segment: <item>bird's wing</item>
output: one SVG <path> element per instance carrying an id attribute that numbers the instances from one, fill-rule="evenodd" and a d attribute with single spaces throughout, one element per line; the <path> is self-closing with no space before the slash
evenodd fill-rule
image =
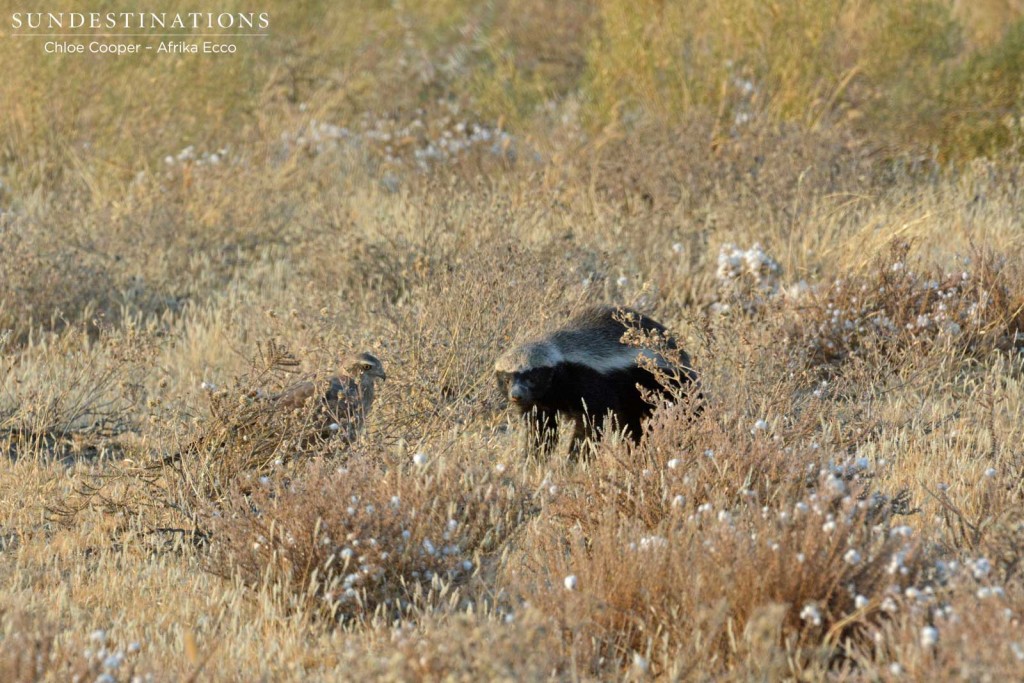
<path id="1" fill-rule="evenodd" d="M 352 440 L 362 428 L 366 410 L 364 391 L 359 382 L 348 375 L 340 374 L 323 380 L 306 381 L 293 385 L 271 398 L 273 405 L 281 411 L 291 411 L 299 408 L 308 407 L 314 408 L 319 416 L 320 425 L 318 429 L 324 430 L 324 434 L 337 432 Z M 316 397 L 315 406 L 310 406 L 310 401 Z"/>
<path id="2" fill-rule="evenodd" d="M 272 397 L 274 404 L 284 410 L 292 410 L 302 407 L 306 402 L 314 393 L 316 388 L 314 383 L 310 381 L 305 381 L 294 385 L 286 389 L 280 393 Z"/>

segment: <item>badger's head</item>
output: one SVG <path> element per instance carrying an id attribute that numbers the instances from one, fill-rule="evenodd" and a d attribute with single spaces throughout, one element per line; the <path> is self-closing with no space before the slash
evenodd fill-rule
<path id="1" fill-rule="evenodd" d="M 499 389 L 521 412 L 527 412 L 539 402 L 550 389 L 555 367 L 563 360 L 557 348 L 549 342 L 531 342 L 508 351 L 499 358 L 495 365 L 495 372 Z"/>

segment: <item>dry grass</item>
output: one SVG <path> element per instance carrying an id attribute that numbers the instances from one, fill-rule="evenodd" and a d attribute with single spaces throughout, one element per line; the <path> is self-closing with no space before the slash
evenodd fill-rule
<path id="1" fill-rule="evenodd" d="M 0 47 L 0 431 L 0 680 L 339 680 L 940 680 L 1018 679 L 1024 667 L 1024 426 L 1024 198 L 1020 191 L 1021 8 L 1018 2 L 875 2 L 481 3 L 372 3 L 342 12 L 329 3 L 273 4 L 273 36 L 216 65 L 187 59 L 37 60 L 12 39 Z M 685 397 L 658 407 L 638 448 L 609 437 L 586 464 L 523 458 L 517 428 L 494 389 L 492 361 L 509 343 L 597 301 L 638 307 L 673 329 L 701 373 L 704 410 L 694 418 Z M 389 377 L 357 442 L 311 438 L 307 413 L 280 414 L 254 398 L 365 348 L 383 358 Z"/>

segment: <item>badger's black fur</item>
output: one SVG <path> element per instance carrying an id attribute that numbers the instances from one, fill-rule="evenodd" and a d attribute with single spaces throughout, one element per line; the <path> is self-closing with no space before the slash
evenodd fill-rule
<path id="1" fill-rule="evenodd" d="M 662 336 L 668 349 L 677 350 L 675 340 L 667 336 L 663 325 L 630 309 L 597 305 L 586 310 L 552 333 L 509 350 L 497 361 L 495 368 L 499 389 L 519 411 L 527 424 L 529 452 L 550 453 L 557 443 L 556 415 L 560 413 L 575 422 L 570 454 L 577 458 L 586 440 L 596 441 L 602 435 L 608 414 L 614 418 L 614 428 L 623 430 L 637 443 L 641 438 L 643 421 L 653 410 L 653 406 L 644 400 L 640 388 L 669 397 L 671 388 L 662 386 L 652 373 L 638 363 L 640 355 L 666 371 L 664 375 L 676 378 L 676 390 L 682 385 L 696 385 L 697 378 L 684 351 L 677 351 L 681 364 L 675 364 L 655 351 L 624 343 L 621 338 L 631 327 Z"/>

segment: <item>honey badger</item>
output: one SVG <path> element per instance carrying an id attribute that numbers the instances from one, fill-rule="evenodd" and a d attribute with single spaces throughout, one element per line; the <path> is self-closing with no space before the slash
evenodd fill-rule
<path id="1" fill-rule="evenodd" d="M 610 306 L 596 306 L 587 309 L 555 331 L 507 351 L 496 362 L 495 371 L 499 389 L 519 411 L 527 425 L 528 451 L 549 454 L 557 444 L 558 434 L 555 416 L 560 413 L 573 420 L 575 426 L 570 449 L 571 458 L 577 458 L 585 441 L 600 439 L 607 414 L 612 413 L 617 428 L 625 430 L 634 442 L 639 442 L 642 432 L 642 421 L 652 413 L 654 407 L 644 400 L 638 386 L 670 397 L 669 389 L 662 386 L 651 372 L 638 364 L 638 357 L 644 355 L 677 379 L 677 385 L 696 385 L 697 377 L 685 352 L 679 351 L 682 368 L 677 366 L 655 351 L 623 343 L 622 338 L 630 327 L 665 335 L 666 327 L 630 309 Z M 676 350 L 675 340 L 668 336 L 666 347 Z"/>

